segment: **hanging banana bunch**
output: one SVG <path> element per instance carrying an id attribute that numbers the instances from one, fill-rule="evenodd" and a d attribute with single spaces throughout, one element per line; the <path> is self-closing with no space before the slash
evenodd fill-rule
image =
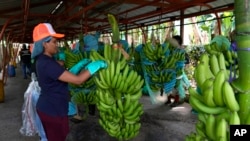
<path id="1" fill-rule="evenodd" d="M 93 78 L 95 83 L 97 87 L 96 92 L 97 100 L 96 104 L 100 115 L 99 123 L 104 130 L 111 136 L 116 138 L 120 140 L 128 140 L 133 138 L 137 136 L 139 132 L 141 125 L 140 121 L 140 117 L 143 113 L 143 105 L 139 101 L 142 95 L 142 88 L 144 81 L 140 75 L 128 65 L 126 58 L 122 54 L 119 48 L 119 28 L 116 20 L 112 14 L 108 14 L 108 18 L 111 25 L 113 35 L 112 38 L 113 44 L 111 45 L 105 44 L 104 47 L 103 55 L 102 55 L 96 51 L 90 51 L 90 59 L 94 61 L 97 60 L 103 60 L 108 63 L 108 67 L 99 71 Z"/>
<path id="2" fill-rule="evenodd" d="M 238 125 L 244 122 L 240 120 L 238 111 L 240 110 L 240 106 L 237 100 L 237 94 L 230 82 L 230 73 L 228 70 L 226 62 L 228 58 L 224 54 L 222 47 L 213 47 L 216 49 L 216 53 L 212 53 L 210 52 L 202 54 L 200 58 L 199 57 L 199 62 L 195 69 L 194 76 L 195 82 L 196 80 L 198 91 L 191 87 L 190 86 L 188 90 L 190 95 L 189 102 L 193 109 L 195 109 L 198 113 L 198 120 L 195 127 L 196 131 L 186 136 L 186 140 L 207 140 L 216 141 L 220 140 L 227 141 L 229 140 L 228 133 L 229 135 L 229 125 Z M 216 45 L 220 45 L 218 39 L 212 44 Z M 249 115 L 245 121 L 250 121 Z"/>
<path id="3" fill-rule="evenodd" d="M 143 54 L 145 57 L 143 58 L 144 62 L 144 67 L 146 71 L 147 76 L 145 77 L 149 77 L 148 82 L 149 80 L 149 86 L 150 88 L 153 92 L 162 91 L 164 90 L 165 94 L 171 91 L 177 83 L 176 78 L 177 76 L 181 76 L 183 73 L 183 69 L 185 57 L 185 52 L 180 49 L 176 47 L 178 43 L 174 40 L 173 39 L 169 39 L 165 41 L 165 46 L 161 45 L 160 43 L 156 43 L 155 47 L 149 42 L 147 42 L 143 48 Z"/>

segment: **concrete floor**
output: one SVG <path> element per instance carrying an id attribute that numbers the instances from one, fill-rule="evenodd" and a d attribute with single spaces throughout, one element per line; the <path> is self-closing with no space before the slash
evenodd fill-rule
<path id="1" fill-rule="evenodd" d="M 144 96 L 140 99 L 144 107 L 144 113 L 141 118 L 142 125 L 139 134 L 131 141 L 184 141 L 186 135 L 195 130 L 194 124 L 197 120 L 197 116 L 191 113 L 191 108 L 188 103 L 184 103 L 174 108 L 168 106 L 163 104 L 152 104 L 150 100 L 149 96 Z M 5 102 L 0 104 L 0 141 L 39 141 L 39 136 L 31 137 L 26 137 L 21 135 L 19 131 L 21 127 L 22 123 L 21 111 L 23 103 L 24 98 L 23 97 L 25 91 L 29 85 L 30 79 L 23 79 L 19 65 L 16 70 L 16 77 L 9 77 L 6 84 L 5 89 Z M 96 111 L 96 116 L 88 116 L 86 120 L 80 123 L 76 124 L 71 122 L 70 124 L 71 130 L 69 135 L 67 141 L 115 141 L 115 139 L 110 138 L 98 124 L 98 111 Z"/>
<path id="2" fill-rule="evenodd" d="M 29 79 L 23 79 L 21 70 L 20 66 L 17 66 L 16 73 L 16 77 L 8 77 L 7 82 L 4 88 L 5 92 L 5 99 L 4 103 L 0 103 L 0 131 L 0 140 L 3 141 L 39 141 L 39 137 L 26 137 L 21 135 L 19 131 L 22 125 L 22 116 L 21 112 L 24 99 L 24 93 L 26 90 L 31 80 Z"/>

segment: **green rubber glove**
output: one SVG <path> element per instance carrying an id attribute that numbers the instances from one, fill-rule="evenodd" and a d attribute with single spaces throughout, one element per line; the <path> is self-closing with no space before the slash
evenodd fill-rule
<path id="1" fill-rule="evenodd" d="M 88 64 L 85 68 L 86 69 L 90 72 L 91 76 L 92 75 L 98 71 L 99 69 L 103 68 L 107 68 L 107 63 L 105 61 L 101 60 L 97 60 L 97 61 L 92 62 Z"/>
<path id="2" fill-rule="evenodd" d="M 65 61 L 66 56 L 65 55 L 64 51 L 59 51 L 58 54 L 58 60 Z"/>
<path id="3" fill-rule="evenodd" d="M 64 51 L 59 50 L 56 54 L 53 55 L 53 57 L 57 60 L 65 61 L 66 56 L 65 55 Z"/>
<path id="4" fill-rule="evenodd" d="M 77 74 L 83 69 L 85 65 L 89 64 L 91 61 L 90 59 L 83 59 L 80 61 L 71 68 L 70 67 L 69 72 L 74 73 L 72 74 Z"/>

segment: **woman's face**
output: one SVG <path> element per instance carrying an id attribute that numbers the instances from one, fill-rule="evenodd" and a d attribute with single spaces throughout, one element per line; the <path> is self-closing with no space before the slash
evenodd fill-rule
<path id="1" fill-rule="evenodd" d="M 49 55 L 47 56 L 52 56 L 58 52 L 58 48 L 57 39 L 53 37 L 52 37 L 50 41 L 46 42 L 44 42 L 44 54 Z"/>

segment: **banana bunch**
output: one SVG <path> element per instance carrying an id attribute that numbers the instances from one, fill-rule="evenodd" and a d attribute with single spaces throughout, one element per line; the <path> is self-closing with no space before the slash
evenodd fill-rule
<path id="1" fill-rule="evenodd" d="M 126 60 L 122 55 L 118 60 L 114 60 L 113 53 L 113 49 L 110 45 L 105 45 L 104 50 L 103 56 L 95 51 L 90 51 L 90 58 L 93 60 L 104 60 L 108 63 L 108 67 L 99 71 L 93 78 L 95 83 L 97 87 L 96 94 L 97 99 L 96 106 L 100 113 L 99 123 L 103 128 L 109 135 L 118 139 L 128 140 L 133 138 L 139 133 L 140 125 L 140 117 L 143 113 L 143 107 L 139 100 L 142 95 L 142 87 L 144 83 L 144 79 L 134 70 L 128 65 Z M 121 51 L 116 50 L 117 54 Z"/>
<path id="2" fill-rule="evenodd" d="M 151 65 L 144 65 L 145 70 L 146 74 L 146 78 L 147 77 L 149 82 L 149 86 L 152 90 L 153 91 L 155 92 L 160 90 L 164 88 L 164 85 L 172 80 L 175 76 L 173 72 L 173 70 L 169 69 L 164 69 L 159 66 L 153 64 Z"/>
<path id="3" fill-rule="evenodd" d="M 103 60 L 108 63 L 108 67 L 99 71 L 94 77 L 94 80 L 97 87 L 96 92 L 96 96 L 98 100 L 96 104 L 97 108 L 100 112 L 100 116 L 99 123 L 103 128 L 109 135 L 118 139 L 119 140 L 128 140 L 134 138 L 139 133 L 140 125 L 140 117 L 143 113 L 143 107 L 139 100 L 142 95 L 142 88 L 144 81 L 140 75 L 128 65 L 125 54 L 121 55 L 120 45 L 119 30 L 118 24 L 114 16 L 108 13 L 108 19 L 111 26 L 113 35 L 112 38 L 113 44 L 111 46 L 105 43 L 103 53 L 100 53 L 93 51 L 90 54 L 90 60 Z"/>
<path id="4" fill-rule="evenodd" d="M 211 43 L 210 45 L 206 45 L 205 48 L 205 49 L 209 54 L 216 55 L 220 55 L 218 54 L 223 53 L 225 57 L 225 59 L 226 67 L 230 67 L 230 65 L 236 65 L 235 62 L 237 60 L 238 56 L 236 51 L 228 49 L 227 50 L 225 49 L 211 49 L 214 48 L 219 48 L 216 42 Z M 223 42 L 222 45 L 223 47 Z M 236 68 L 238 67 L 237 65 Z M 224 48 L 226 48 L 225 46 Z"/>
<path id="5" fill-rule="evenodd" d="M 202 140 L 215 141 L 228 141 L 229 139 L 229 127 L 230 123 L 227 119 L 222 116 L 215 116 L 211 114 L 208 114 L 199 116 L 198 121 L 195 125 L 196 128 L 195 129 L 196 132 L 192 132 L 192 133 L 186 136 L 185 141 L 198 141 Z M 235 113 L 231 113 L 230 121 L 235 122 L 231 124 L 239 124 L 239 117 L 236 111 Z M 200 119 L 201 118 L 203 119 Z"/>
<path id="6" fill-rule="evenodd" d="M 214 54 L 217 55 L 218 53 L 226 51 L 230 49 L 230 44 L 231 44 L 228 38 L 227 37 L 218 35 L 219 36 L 215 36 L 210 43 L 210 44 L 205 46 L 205 50 L 210 54 Z"/>
<path id="7" fill-rule="evenodd" d="M 120 122 L 116 121 L 116 119 L 111 115 L 105 114 L 107 113 L 100 112 L 101 117 L 98 121 L 99 123 L 103 128 L 109 135 L 118 139 L 119 140 L 129 140 L 133 138 L 138 135 L 140 127 L 141 127 L 141 123 L 137 122 L 133 124 L 126 123 L 124 122 L 121 126 Z"/>
<path id="8" fill-rule="evenodd" d="M 174 70 L 176 73 L 177 74 L 182 74 L 183 70 L 184 69 L 179 69 L 176 67 L 176 63 L 183 60 L 184 53 L 177 51 L 174 53 L 164 57 L 160 65 L 157 65 L 157 63 L 152 64 L 148 65 L 144 65 L 144 67 L 150 82 L 149 85 L 150 88 L 155 92 L 160 90 L 163 89 L 165 84 L 170 82 L 174 77 L 172 72 Z M 172 70 L 172 71 L 165 71 L 167 70 Z"/>
<path id="9" fill-rule="evenodd" d="M 72 97 L 72 101 L 77 104 L 88 104 L 86 105 L 91 104 L 95 104 L 96 102 L 96 98 L 95 91 L 93 91 L 93 90 L 88 93 L 83 92 L 85 91 L 80 90 L 78 91 L 70 91 L 70 93 Z"/>
<path id="10" fill-rule="evenodd" d="M 152 46 L 151 42 L 147 42 L 144 46 L 143 48 L 143 52 L 145 56 L 149 61 L 154 62 L 161 62 L 164 57 L 165 59 L 165 55 L 168 50 L 168 47 L 164 47 L 164 48 L 160 45 L 162 44 L 156 44 L 155 48 L 154 46 Z"/>
<path id="11" fill-rule="evenodd" d="M 137 94 L 133 94 L 122 92 L 117 91 L 113 89 L 105 89 L 105 90 L 99 87 L 97 90 L 96 95 L 98 100 L 97 105 L 97 107 L 100 112 L 100 117 L 99 122 L 100 124 L 107 133 L 111 136 L 119 139 L 128 140 L 133 138 L 139 133 L 140 125 L 140 117 L 143 113 L 143 107 L 141 103 L 139 103 L 139 99 L 142 94 L 142 90 L 138 90 Z M 116 98 L 119 97 L 121 98 Z"/>
<path id="12" fill-rule="evenodd" d="M 236 94 L 233 88 L 229 82 L 229 75 L 226 68 L 224 53 L 220 53 L 216 54 L 208 54 L 206 53 L 202 54 L 199 60 L 199 64 L 196 66 L 194 78 L 200 91 L 199 94 L 193 87 L 189 87 L 188 91 L 190 95 L 189 100 L 190 105 L 198 112 L 198 121 L 196 124 L 196 133 L 192 133 L 186 137 L 186 140 L 207 140 L 216 141 L 221 140 L 225 141 L 229 140 L 229 125 L 236 125 L 241 123 L 238 113 L 240 107 L 238 102 L 236 98 Z"/>
<path id="13" fill-rule="evenodd" d="M 190 141 L 203 140 L 220 141 L 220 140 L 224 141 L 228 141 L 229 139 L 229 125 L 238 125 L 241 123 L 238 112 L 234 111 L 235 112 L 226 111 L 222 113 L 217 115 L 211 114 L 202 113 L 198 113 L 198 120 L 195 125 L 195 132 L 193 132 L 189 135 L 186 136 L 185 140 Z"/>
<path id="14" fill-rule="evenodd" d="M 211 42 L 210 44 L 206 45 L 205 44 L 205 49 L 208 54 L 217 56 L 221 53 L 223 53 L 224 57 L 225 57 L 225 61 L 224 62 L 228 71 L 231 71 L 231 77 L 235 77 L 231 79 L 236 79 L 238 76 L 238 66 L 237 62 L 238 56 L 236 51 L 231 47 L 230 46 L 231 43 L 230 42 L 225 36 L 216 36 Z"/>
<path id="15" fill-rule="evenodd" d="M 204 81 L 199 87 L 201 91 L 200 95 L 194 88 L 190 88 L 188 89 L 190 96 L 190 97 L 189 101 L 191 106 L 196 110 L 200 112 L 211 114 L 218 114 L 225 111 L 226 110 L 234 111 L 238 111 L 239 109 L 239 105 L 236 99 L 234 90 L 230 84 L 226 79 L 225 72 L 224 70 L 220 70 L 215 76 L 215 78 L 211 77 L 205 80 Z"/>
<path id="16" fill-rule="evenodd" d="M 172 72 L 170 72 L 166 70 L 161 70 L 163 71 L 152 71 L 149 73 L 147 73 L 150 80 L 149 86 L 154 92 L 164 89 L 164 85 L 169 82 L 174 78 L 174 73 Z"/>
<path id="17" fill-rule="evenodd" d="M 235 95 L 236 95 L 234 90 L 230 83 L 230 73 L 233 73 L 228 70 L 228 68 L 230 65 L 234 59 L 228 59 L 233 57 L 233 52 L 229 50 L 229 45 L 226 41 L 222 41 L 218 38 L 209 45 L 205 46 L 207 53 L 205 53 L 200 56 L 198 65 L 196 66 L 194 74 L 194 78 L 197 84 L 197 86 L 200 90 L 199 93 L 193 88 L 190 86 L 188 90 L 190 95 L 189 102 L 193 109 L 195 109 L 198 113 L 198 121 L 196 124 L 196 133 L 192 133 L 186 137 L 186 140 L 207 140 L 216 141 L 221 140 L 225 141 L 229 140 L 229 125 L 236 125 L 244 122 L 240 120 L 238 113 L 240 107 Z M 234 55 L 235 59 L 238 56 Z"/>
<path id="18" fill-rule="evenodd" d="M 86 119 L 87 115 L 88 117 L 89 111 L 89 107 L 88 105 L 92 104 L 96 104 L 97 100 L 96 96 L 95 91 L 90 89 L 90 91 L 84 91 L 83 89 L 79 89 L 80 88 L 76 89 L 71 89 L 70 92 L 71 97 L 71 101 L 77 105 L 84 105 L 85 109 L 85 111 L 83 115 L 81 115 L 82 119 Z"/>
<path id="19" fill-rule="evenodd" d="M 137 100 L 133 101 L 131 98 L 130 94 L 125 94 L 123 99 L 119 99 L 117 100 L 111 95 L 114 95 L 114 91 L 110 90 L 106 90 L 104 91 L 98 88 L 97 93 L 99 102 L 97 104 L 97 108 L 99 109 L 100 113 L 100 117 L 99 122 L 100 124 L 103 128 L 110 136 L 115 137 L 119 139 L 127 140 L 131 139 L 136 136 L 139 132 L 140 126 L 140 117 L 143 113 L 142 104 Z"/>

